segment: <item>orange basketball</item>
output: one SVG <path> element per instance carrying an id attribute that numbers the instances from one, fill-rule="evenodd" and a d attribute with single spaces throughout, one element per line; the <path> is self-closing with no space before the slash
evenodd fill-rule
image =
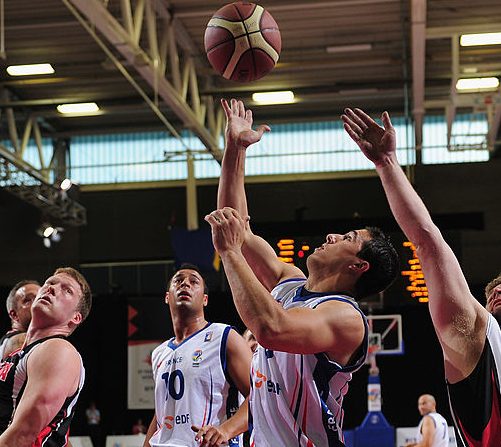
<path id="1" fill-rule="evenodd" d="M 269 12 L 259 5 L 243 1 L 239 1 L 223 6 L 213 15 L 208 24 L 205 32 L 204 43 L 208 59 L 212 67 L 225 78 L 240 82 L 248 82 L 261 78 L 273 69 L 277 62 L 281 51 L 281 38 L 279 29 L 277 24 Z"/>

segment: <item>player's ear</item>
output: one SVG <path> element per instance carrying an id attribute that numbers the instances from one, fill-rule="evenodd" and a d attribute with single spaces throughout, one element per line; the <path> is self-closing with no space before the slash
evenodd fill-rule
<path id="1" fill-rule="evenodd" d="M 349 266 L 349 270 L 353 272 L 353 273 L 357 273 L 361 274 L 365 272 L 370 269 L 370 265 L 367 261 L 359 259 L 354 263 Z"/>
<path id="2" fill-rule="evenodd" d="M 168 305 L 169 301 L 169 293 L 168 290 L 165 294 L 165 303 L 167 303 Z"/>
<path id="3" fill-rule="evenodd" d="M 206 294 L 204 294 L 203 301 L 203 305 L 204 307 L 208 305 L 208 295 Z"/>

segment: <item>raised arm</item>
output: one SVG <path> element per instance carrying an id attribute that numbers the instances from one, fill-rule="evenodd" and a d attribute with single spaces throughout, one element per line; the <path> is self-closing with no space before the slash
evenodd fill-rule
<path id="1" fill-rule="evenodd" d="M 351 356 L 361 346 L 364 336 L 364 324 L 360 313 L 349 304 L 337 301 L 327 301 L 314 309 L 304 308 L 295 308 L 286 310 L 278 303 L 258 280 L 246 261 L 241 251 L 245 230 L 245 222 L 235 209 L 225 208 L 214 212 L 205 218 L 211 225 L 214 246 L 220 254 L 231 289 L 236 308 L 243 322 L 252 332 L 260 344 L 267 349 L 304 354 L 327 353 L 331 359 L 343 365 L 347 364 Z"/>
<path id="2" fill-rule="evenodd" d="M 457 259 L 433 221 L 423 202 L 411 185 L 397 161 L 395 132 L 387 112 L 382 115 L 383 128 L 360 109 L 347 109 L 342 117 L 345 130 L 360 148 L 366 157 L 374 163 L 389 202 L 393 214 L 404 233 L 415 244 L 418 256 L 421 261 L 430 297 L 429 307 L 432 319 L 444 353 L 446 375 L 449 381 L 455 382 L 467 376 L 474 368 L 482 351 L 485 335 L 488 313 L 471 294 Z"/>
<path id="3" fill-rule="evenodd" d="M 218 191 L 218 208 L 230 207 L 236 209 L 242 217 L 248 216 L 247 202 L 244 183 L 245 179 L 245 160 L 247 147 L 259 141 L 264 133 L 271 130 L 267 125 L 261 125 L 256 130 L 252 129 L 253 120 L 252 111 L 245 109 L 243 102 L 232 99 L 229 104 L 224 98 L 221 102 L 226 116 L 225 146 Z M 281 262 L 277 257 L 272 247 L 263 239 L 253 234 L 249 225 L 243 249 L 243 253 L 260 282 L 269 290 L 282 280 L 292 277 L 302 277 L 303 273 L 299 269 Z"/>
<path id="4" fill-rule="evenodd" d="M 0 437 L 0 447 L 31 447 L 42 430 L 49 425 L 62 407 L 65 400 L 76 392 L 80 379 L 80 358 L 77 352 L 67 341 L 59 339 L 47 341 L 33 352 L 28 359 L 27 368 L 27 374 L 28 378 L 25 390 L 18 404 L 11 424 Z"/>

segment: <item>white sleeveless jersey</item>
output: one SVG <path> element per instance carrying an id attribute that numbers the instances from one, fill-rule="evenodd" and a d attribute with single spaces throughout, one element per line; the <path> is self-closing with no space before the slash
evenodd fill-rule
<path id="1" fill-rule="evenodd" d="M 448 425 L 446 420 L 443 416 L 435 412 L 431 412 L 433 413 L 429 413 L 422 418 L 418 426 L 417 443 L 422 442 L 423 438 L 422 433 L 422 427 L 425 417 L 427 416 L 431 417 L 434 423 L 435 427 L 435 433 L 430 447 L 449 447 L 449 442 Z"/>
<path id="2" fill-rule="evenodd" d="M 342 424 L 344 412 L 342 406 L 343 398 L 348 390 L 348 383 L 352 377 L 352 373 L 363 365 L 366 358 L 368 346 L 368 331 L 367 320 L 354 300 L 347 296 L 308 292 L 303 287 L 307 280 L 303 278 L 287 280 L 276 286 L 271 293 L 277 301 L 286 309 L 301 307 L 314 308 L 326 301 L 335 300 L 345 302 L 357 309 L 363 317 L 365 328 L 364 342 L 351 364 L 343 366 L 331 360 L 323 353 L 303 355 L 277 351 L 271 351 L 259 346 L 253 357 L 251 373 L 251 390 L 249 420 L 249 428 L 251 432 L 251 447 L 284 447 L 295 446 L 316 447 L 343 446 Z"/>
<path id="3" fill-rule="evenodd" d="M 217 323 L 209 323 L 206 327 L 195 333 L 178 345 L 174 343 L 175 337 L 159 345 L 152 353 L 152 365 L 155 384 L 155 412 L 157 423 L 157 430 L 149 441 L 152 447 L 197 447 L 201 444 L 195 441 L 195 433 L 191 429 L 192 424 L 199 426 L 208 425 L 220 425 L 238 409 L 238 390 L 233 386 L 226 367 L 226 347 L 230 326 Z M 229 446 L 241 446 L 241 437 L 230 440 Z"/>

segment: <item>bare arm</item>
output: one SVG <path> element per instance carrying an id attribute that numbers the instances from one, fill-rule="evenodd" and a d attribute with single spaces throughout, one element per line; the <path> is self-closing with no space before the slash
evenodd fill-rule
<path id="1" fill-rule="evenodd" d="M 218 427 L 207 425 L 209 426 L 200 427 L 193 425 L 191 429 L 197 432 L 195 440 L 201 440 L 201 446 L 217 446 L 222 445 L 232 438 L 239 435 L 248 429 L 248 401 L 247 397 L 250 389 L 250 367 L 252 356 L 252 352 L 243 338 L 235 330 L 230 330 L 228 337 L 226 353 L 228 373 L 239 391 L 246 399 L 233 416 L 228 419 Z"/>
<path id="2" fill-rule="evenodd" d="M 334 359 L 344 365 L 362 342 L 364 334 L 364 326 L 361 315 L 350 304 L 334 301 L 324 302 L 315 309 L 299 308 L 285 311 L 258 280 L 245 260 L 241 250 L 245 231 L 245 222 L 234 209 L 225 208 L 214 212 L 206 218 L 211 225 L 214 245 L 220 254 L 233 295 L 236 308 L 245 325 L 251 330 L 260 344 L 269 349 L 306 354 L 326 352 Z"/>
<path id="3" fill-rule="evenodd" d="M 347 109 L 346 114 L 342 116 L 345 129 L 366 156 L 373 162 L 380 177 L 393 214 L 402 230 L 415 246 L 422 265 L 430 295 L 430 313 L 444 352 L 446 375 L 449 381 L 455 382 L 465 377 L 472 371 L 478 360 L 485 342 L 485 331 L 488 314 L 472 295 L 457 259 L 437 228 L 423 202 L 415 191 L 398 164 L 396 153 L 395 131 L 386 112 L 382 115 L 384 129 L 358 108 L 354 110 Z"/>
<path id="4" fill-rule="evenodd" d="M 154 434 L 157 430 L 158 428 L 157 424 L 156 415 L 154 414 L 151 421 L 147 431 L 145 439 L 143 445 L 143 447 L 150 447 L 150 445 L 149 441 Z"/>
<path id="5" fill-rule="evenodd" d="M 27 366 L 28 374 L 28 379 L 25 390 L 15 411 L 12 423 L 0 437 L 0 447 L 31 447 L 38 435 L 53 419 L 61 408 L 66 398 L 74 394 L 77 389 L 80 378 L 80 358 L 76 350 L 66 340 L 54 339 L 46 342 L 35 350 L 29 357 Z M 47 362 L 48 357 L 51 361 Z"/>
<path id="6" fill-rule="evenodd" d="M 3 356 L 4 356 L 4 358 L 16 351 L 20 349 L 24 344 L 25 339 L 26 337 L 26 333 L 24 332 L 13 336 L 8 339 L 6 343 Z"/>
<path id="7" fill-rule="evenodd" d="M 245 160 L 247 147 L 259 141 L 265 131 L 270 131 L 269 127 L 265 125 L 260 126 L 256 131 L 252 129 L 253 119 L 251 110 L 245 110 L 243 102 L 232 99 L 230 104 L 223 99 L 222 104 L 226 117 L 226 145 L 223 158 L 218 191 L 218 208 L 231 207 L 237 210 L 244 218 L 248 216 L 247 204 L 244 181 L 245 177 Z M 300 270 L 282 262 L 278 259 L 272 247 L 263 239 L 253 234 L 248 226 L 243 252 L 249 264 L 262 284 L 269 290 L 282 280 L 287 278 L 304 276 Z"/>

